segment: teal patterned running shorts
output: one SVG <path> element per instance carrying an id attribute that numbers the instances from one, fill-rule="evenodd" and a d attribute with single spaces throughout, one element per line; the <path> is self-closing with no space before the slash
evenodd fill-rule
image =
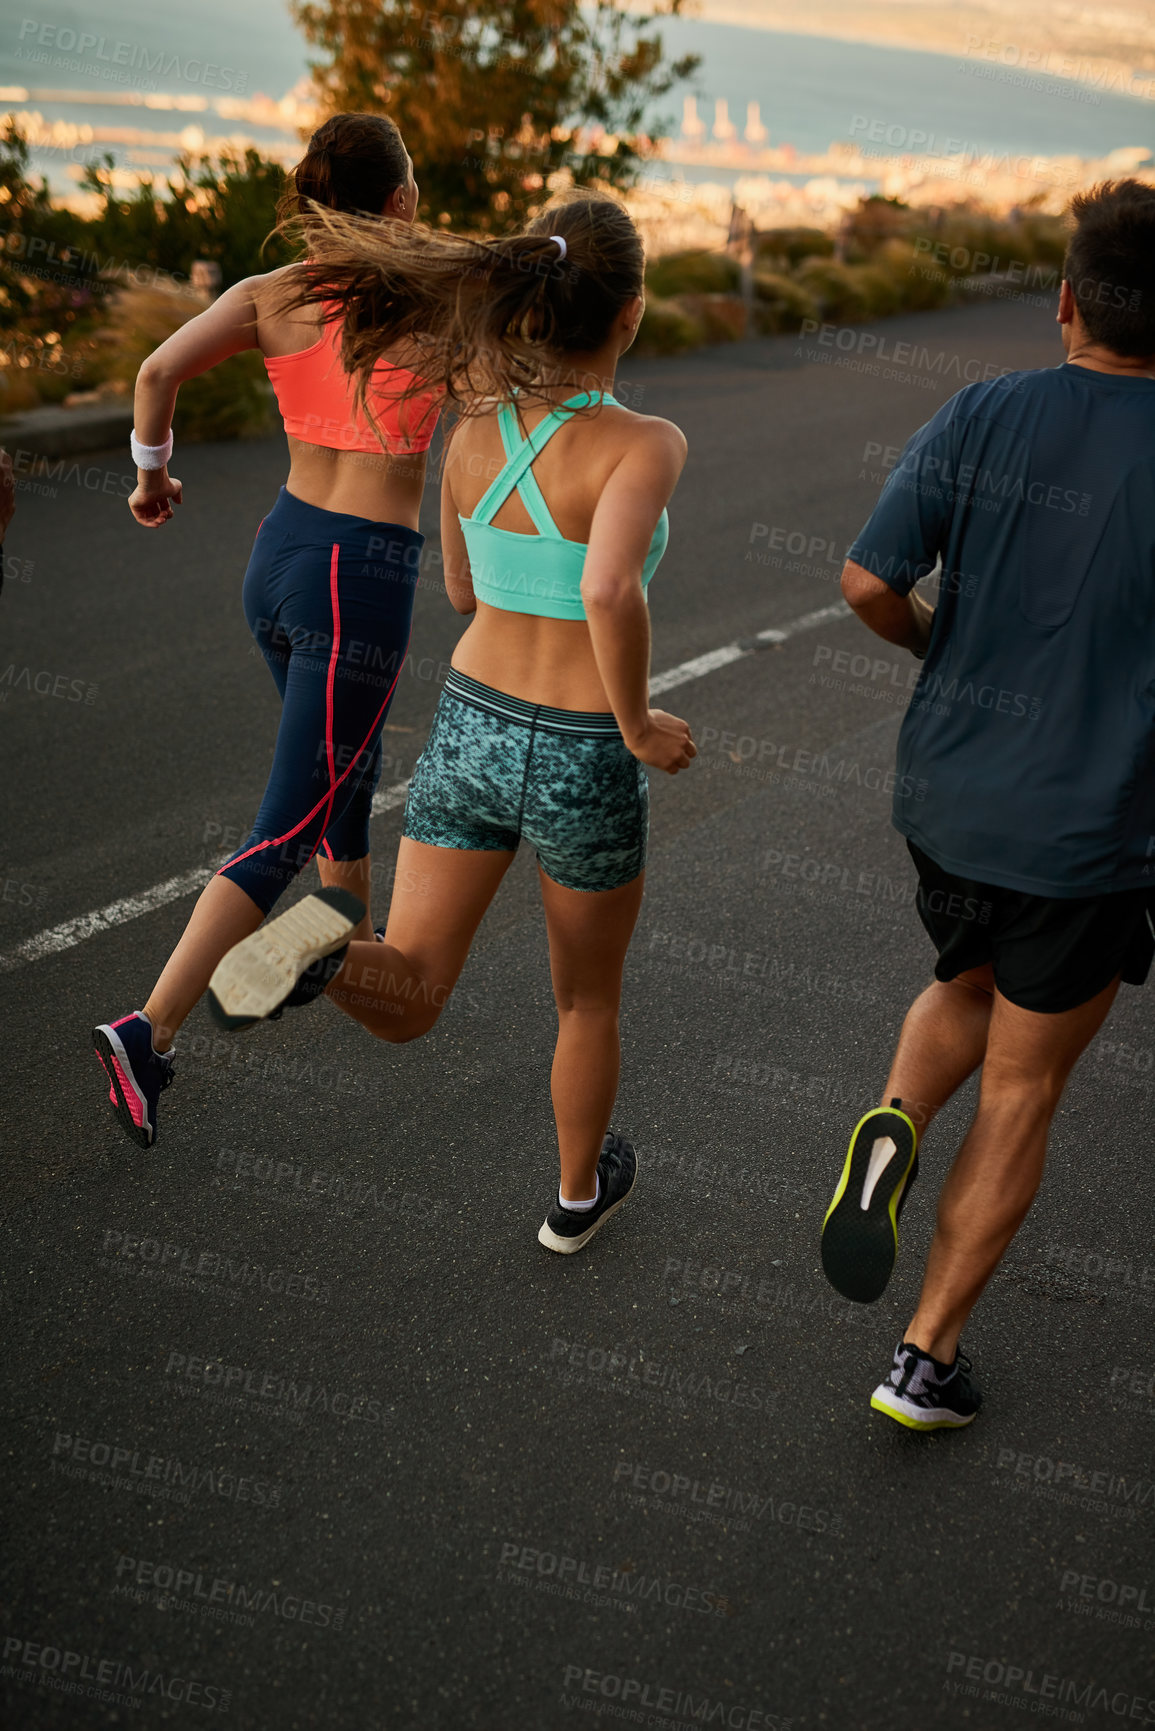
<path id="1" fill-rule="evenodd" d="M 432 846 L 465 850 L 516 850 L 522 837 L 532 845 L 544 874 L 564 887 L 589 893 L 617 888 L 635 879 L 645 867 L 648 830 L 648 781 L 644 765 L 628 751 L 612 713 L 563 710 L 525 702 L 450 670 L 429 737 L 410 784 L 403 825 L 404 836 Z"/>

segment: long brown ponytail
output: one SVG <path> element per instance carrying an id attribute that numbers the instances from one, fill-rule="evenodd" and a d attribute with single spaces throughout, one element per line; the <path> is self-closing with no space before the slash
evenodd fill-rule
<path id="1" fill-rule="evenodd" d="M 565 375 L 565 356 L 599 349 L 621 309 L 643 290 L 644 253 L 640 237 L 623 205 L 609 195 L 573 192 L 548 205 L 519 236 L 477 240 L 416 224 L 364 220 L 316 207 L 308 213 L 310 259 L 293 271 L 289 305 L 328 302 L 327 316 L 342 320 L 342 362 L 357 381 L 357 402 L 371 414 L 367 393 L 374 366 L 387 350 L 408 338 L 414 342 L 420 379 L 396 392 L 402 399 L 430 386 L 445 388 L 446 400 L 464 416 L 477 411 L 484 397 L 508 398 L 515 388 L 528 395 Z M 564 238 L 564 254 L 551 235 Z"/>

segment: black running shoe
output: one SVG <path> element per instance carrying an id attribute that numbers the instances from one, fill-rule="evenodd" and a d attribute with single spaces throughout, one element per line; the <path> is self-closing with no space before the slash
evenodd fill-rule
<path id="1" fill-rule="evenodd" d="M 580 1211 L 564 1209 L 556 1198 L 538 1234 L 538 1240 L 544 1246 L 559 1253 L 570 1254 L 580 1250 L 601 1226 L 627 1199 L 636 1184 L 638 1164 L 636 1150 L 631 1142 L 611 1132 L 605 1136 L 597 1168 L 600 1185 L 598 1200 L 591 1209 Z"/>
<path id="2" fill-rule="evenodd" d="M 216 1022 L 228 1031 L 239 1031 L 261 1020 L 275 1019 L 283 1009 L 309 1002 L 320 995 L 341 966 L 352 933 L 364 916 L 364 906 L 355 895 L 340 889 L 326 888 L 310 895 L 233 947 L 216 967 L 209 984 L 209 1007 Z"/>
<path id="3" fill-rule="evenodd" d="M 92 1043 L 110 1084 L 109 1101 L 125 1133 L 140 1147 L 151 1147 L 157 1139 L 157 1110 L 159 1095 L 173 1080 L 175 1060 L 172 1051 L 157 1054 L 152 1045 L 153 1027 L 143 1012 L 133 1012 L 111 1023 L 99 1025 L 92 1030 Z"/>
<path id="4" fill-rule="evenodd" d="M 827 1279 L 845 1298 L 862 1303 L 875 1302 L 883 1293 L 893 1270 L 898 1248 L 897 1221 L 918 1171 L 916 1128 L 895 1098 L 889 1108 L 876 1108 L 861 1118 L 852 1135 L 842 1175 L 823 1223 L 821 1242 L 822 1263 Z"/>
<path id="5" fill-rule="evenodd" d="M 958 1350 L 952 1364 L 941 1363 L 908 1342 L 900 1342 L 895 1350 L 893 1366 L 887 1379 L 876 1388 L 871 1398 L 871 1407 L 909 1428 L 922 1431 L 948 1427 L 957 1428 L 971 1423 L 981 1408 L 982 1396 L 974 1377 L 970 1360 Z"/>

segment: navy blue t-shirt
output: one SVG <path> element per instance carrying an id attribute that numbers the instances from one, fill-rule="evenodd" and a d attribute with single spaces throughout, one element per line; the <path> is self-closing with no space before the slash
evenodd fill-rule
<path id="1" fill-rule="evenodd" d="M 910 439 L 848 557 L 904 595 L 942 560 L 931 645 L 900 733 L 893 818 L 896 827 L 938 863 L 957 874 L 1048 897 L 1069 898 L 1155 885 L 1155 381 L 1064 364 L 965 387 Z"/>

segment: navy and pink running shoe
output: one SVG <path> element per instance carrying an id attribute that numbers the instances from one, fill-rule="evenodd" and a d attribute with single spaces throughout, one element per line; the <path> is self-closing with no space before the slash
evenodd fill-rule
<path id="1" fill-rule="evenodd" d="M 100 1025 L 92 1030 L 93 1046 L 110 1082 L 109 1100 L 126 1134 L 141 1147 L 149 1147 L 155 1142 L 158 1095 L 173 1081 L 175 1061 L 172 1052 L 158 1053 L 153 1048 L 151 1022 L 140 1012 L 134 1012 L 113 1023 Z"/>

